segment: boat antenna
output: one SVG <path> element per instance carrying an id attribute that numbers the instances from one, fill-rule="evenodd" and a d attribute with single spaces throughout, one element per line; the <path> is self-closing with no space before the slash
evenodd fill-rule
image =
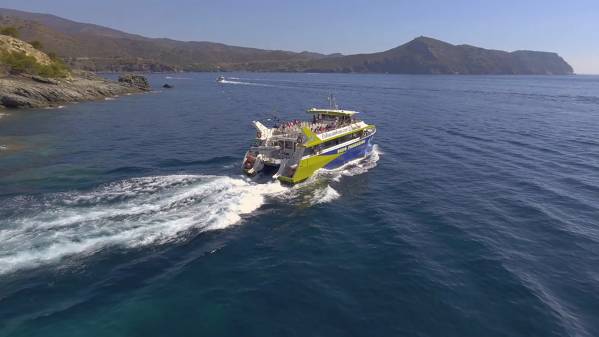
<path id="1" fill-rule="evenodd" d="M 330 109 L 338 109 L 338 104 L 337 106 L 336 101 L 334 95 L 331 93 L 328 98 L 330 107 Z"/>
<path id="2" fill-rule="evenodd" d="M 275 109 L 277 108 L 273 109 L 272 117 L 272 121 L 273 121 L 275 126 L 278 126 L 278 124 L 280 121 L 278 110 L 279 109 Z"/>

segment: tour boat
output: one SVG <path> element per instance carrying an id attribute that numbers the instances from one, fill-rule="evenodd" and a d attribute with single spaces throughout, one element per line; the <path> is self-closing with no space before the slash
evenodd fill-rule
<path id="1" fill-rule="evenodd" d="M 217 78 L 217 82 L 220 83 L 224 82 L 225 81 L 225 77 L 224 76 L 220 76 Z"/>
<path id="2" fill-rule="evenodd" d="M 373 137 L 376 132 L 376 127 L 357 118 L 358 112 L 354 111 L 338 109 L 331 96 L 331 109 L 313 108 L 306 111 L 312 116 L 311 121 L 292 121 L 280 123 L 270 128 L 257 121 L 252 121 L 257 130 L 255 142 L 246 153 L 241 167 L 247 176 L 253 176 L 267 168 L 271 168 L 270 172 L 276 172 L 272 177 L 286 183 L 294 184 L 305 180 L 321 169 L 335 169 L 349 162 L 368 156 L 373 148 Z"/>

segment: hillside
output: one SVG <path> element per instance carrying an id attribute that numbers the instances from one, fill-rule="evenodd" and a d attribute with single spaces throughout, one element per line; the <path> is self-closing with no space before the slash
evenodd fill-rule
<path id="1" fill-rule="evenodd" d="M 80 23 L 60 18 L 52 15 L 32 13 L 6 9 L 0 9 L 0 26 L 14 26 L 18 28 L 22 38 L 28 41 L 39 40 L 46 50 L 64 58 L 75 67 L 96 71 L 105 70 L 148 70 L 152 71 L 195 70 L 217 70 L 221 67 L 226 68 L 231 64 L 260 63 L 263 67 L 288 62 L 309 60 L 325 56 L 317 53 L 301 53 L 230 46 L 224 44 L 209 42 L 188 42 L 162 38 L 148 38 L 91 24 Z"/>
<path id="2" fill-rule="evenodd" d="M 44 65 L 48 65 L 52 63 L 52 61 L 48 55 L 36 49 L 29 44 L 21 40 L 8 36 L 0 34 L 0 54 L 9 53 L 21 53 L 27 56 L 30 56 L 34 58 L 37 63 Z"/>
<path id="3" fill-rule="evenodd" d="M 64 58 L 72 67 L 94 71 L 228 71 L 232 70 L 251 71 L 320 72 L 389 73 L 426 74 L 573 74 L 573 69 L 556 53 L 529 51 L 506 52 L 465 45 L 453 45 L 433 38 L 420 37 L 400 46 L 383 52 L 343 56 L 339 54 L 326 55 L 308 52 L 295 52 L 239 47 L 210 42 L 179 41 L 162 38 L 149 38 L 96 25 L 71 21 L 53 15 L 32 13 L 0 8 L 0 26 L 16 26 L 23 39 L 29 41 L 41 41 L 45 50 Z"/>
<path id="4" fill-rule="evenodd" d="M 24 74 L 46 77 L 57 78 L 65 78 L 70 76 L 70 70 L 61 59 L 49 56 L 45 53 L 37 49 L 32 45 L 19 39 L 9 36 L 0 34 L 0 76 Z"/>
<path id="5" fill-rule="evenodd" d="M 381 53 L 352 55 L 309 62 L 305 65 L 306 71 L 319 72 L 354 72 L 424 74 L 563 74 L 572 74 L 574 69 L 555 53 L 528 51 L 521 51 L 509 52 L 485 49 L 467 45 L 454 45 L 438 40 L 426 37 L 420 37 L 398 47 Z"/>
<path id="6" fill-rule="evenodd" d="M 134 75 L 123 76 L 116 82 L 100 78 L 92 73 L 86 72 L 80 70 L 72 71 L 60 61 L 35 48 L 31 44 L 10 36 L 0 35 L 0 109 L 9 108 L 36 108 L 57 106 L 71 102 L 101 99 L 125 94 L 138 93 L 150 90 L 148 82 L 142 76 Z"/>

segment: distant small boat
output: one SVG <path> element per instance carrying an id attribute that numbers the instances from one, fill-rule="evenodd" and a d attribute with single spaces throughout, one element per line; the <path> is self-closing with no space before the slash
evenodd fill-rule
<path id="1" fill-rule="evenodd" d="M 220 83 L 224 82 L 225 81 L 225 77 L 224 76 L 220 76 L 217 78 L 217 82 Z"/>
<path id="2" fill-rule="evenodd" d="M 163 85 L 163 88 L 173 88 L 173 86 L 167 83 Z"/>

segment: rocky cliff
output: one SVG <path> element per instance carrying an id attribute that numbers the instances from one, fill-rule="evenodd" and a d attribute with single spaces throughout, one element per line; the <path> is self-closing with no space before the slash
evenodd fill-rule
<path id="1" fill-rule="evenodd" d="M 0 78 L 0 108 L 37 108 L 60 105 L 71 102 L 93 100 L 130 93 L 138 93 L 150 90 L 149 84 L 143 76 L 135 75 L 129 75 L 121 77 L 118 82 L 110 81 L 99 77 L 92 73 L 81 71 L 71 71 L 61 68 L 64 72 L 53 72 L 49 70 L 55 70 L 57 61 L 25 42 L 9 36 L 0 35 Z M 56 78 L 50 78 L 39 74 L 57 74 Z"/>
<path id="2" fill-rule="evenodd" d="M 100 99 L 132 93 L 139 93 L 150 90 L 146 87 L 111 81 L 99 77 L 91 73 L 83 73 L 77 70 L 69 79 L 51 79 L 28 75 L 11 76 L 0 78 L 0 108 L 38 108 L 56 106 L 62 105 L 68 103 Z"/>

